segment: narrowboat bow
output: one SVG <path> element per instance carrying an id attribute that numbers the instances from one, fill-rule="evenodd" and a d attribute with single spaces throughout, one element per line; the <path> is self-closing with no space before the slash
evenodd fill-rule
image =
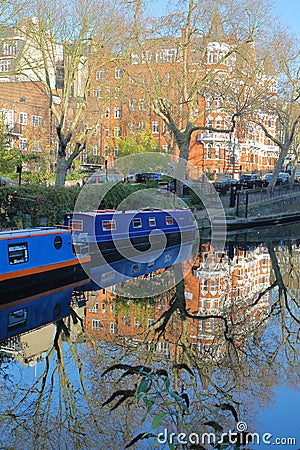
<path id="1" fill-rule="evenodd" d="M 44 291 L 54 289 L 69 284 L 83 280 L 89 280 L 84 267 L 90 262 L 90 256 L 75 257 L 72 249 L 71 236 L 70 231 L 48 226 L 47 228 L 36 228 L 20 230 L 12 230 L 0 232 L 0 246 L 2 258 L 2 267 L 0 275 L 0 305 L 17 300 L 21 298 L 31 296 L 39 293 L 42 285 Z"/>

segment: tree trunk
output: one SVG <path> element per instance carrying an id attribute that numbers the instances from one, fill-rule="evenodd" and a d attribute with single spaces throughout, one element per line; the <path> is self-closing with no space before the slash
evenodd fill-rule
<path id="1" fill-rule="evenodd" d="M 55 185 L 58 186 L 63 186 L 65 185 L 66 177 L 68 169 L 68 165 L 65 159 L 65 157 L 58 154 L 57 158 L 56 175 Z"/>
<path id="2" fill-rule="evenodd" d="M 282 167 L 285 159 L 288 153 L 288 152 L 290 145 L 283 145 L 279 156 L 274 168 L 272 177 L 270 182 L 268 188 L 273 188 L 275 185 L 280 171 L 282 171 Z"/>

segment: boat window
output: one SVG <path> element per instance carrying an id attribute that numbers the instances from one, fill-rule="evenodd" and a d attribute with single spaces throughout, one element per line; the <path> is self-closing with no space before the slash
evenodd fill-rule
<path id="1" fill-rule="evenodd" d="M 133 226 L 134 228 L 138 228 L 142 227 L 142 225 L 141 218 L 137 218 L 133 219 Z"/>
<path id="2" fill-rule="evenodd" d="M 28 245 L 25 241 L 25 243 L 11 244 L 8 245 L 8 252 L 9 264 L 11 265 L 23 263 L 28 262 Z"/>
<path id="3" fill-rule="evenodd" d="M 81 231 L 83 230 L 83 221 L 81 220 L 75 220 L 71 219 L 70 222 L 70 227 L 72 230 Z"/>
<path id="4" fill-rule="evenodd" d="M 140 271 L 140 264 L 134 264 L 132 267 L 131 273 L 134 274 L 139 273 Z"/>
<path id="5" fill-rule="evenodd" d="M 165 255 L 164 261 L 166 262 L 170 262 L 172 258 L 172 253 L 169 253 Z"/>
<path id="6" fill-rule="evenodd" d="M 62 244 L 62 237 L 60 236 L 56 236 L 54 240 L 54 245 L 55 249 L 59 250 L 60 248 L 61 250 Z"/>
<path id="7" fill-rule="evenodd" d="M 25 307 L 18 310 L 11 312 L 8 317 L 8 330 L 10 330 L 26 325 L 27 321 L 28 313 L 28 309 L 29 308 Z"/>
<path id="8" fill-rule="evenodd" d="M 173 223 L 173 217 L 169 216 L 168 215 L 165 219 L 166 223 L 166 225 L 172 225 Z"/>
<path id="9" fill-rule="evenodd" d="M 114 230 L 116 229 L 116 225 L 115 220 L 103 220 L 102 223 L 102 229 L 105 231 L 110 230 Z"/>
<path id="10" fill-rule="evenodd" d="M 150 217 L 149 220 L 149 226 L 156 226 L 156 221 L 155 217 Z"/>

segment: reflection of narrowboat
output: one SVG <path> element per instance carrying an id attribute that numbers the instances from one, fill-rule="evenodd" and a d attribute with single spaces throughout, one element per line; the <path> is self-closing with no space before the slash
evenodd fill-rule
<path id="1" fill-rule="evenodd" d="M 0 232 L 0 247 L 2 257 L 0 279 L 0 304 L 11 302 L 18 299 L 39 293 L 42 285 L 44 291 L 57 288 L 72 283 L 83 280 L 87 280 L 87 276 L 83 267 L 90 260 L 89 256 L 78 258 L 73 255 L 70 231 L 56 228 L 38 228 L 19 230 L 12 230 Z"/>
<path id="2" fill-rule="evenodd" d="M 193 246 L 194 245 L 191 243 L 167 247 L 162 251 L 150 252 L 146 252 L 136 257 L 134 261 L 132 260 L 123 259 L 99 266 L 91 266 L 89 271 L 90 281 L 79 289 L 83 290 L 97 290 L 121 283 L 128 280 L 150 274 L 161 269 L 168 268 L 176 264 L 189 260 L 192 254 Z"/>
<path id="3" fill-rule="evenodd" d="M 167 210 L 148 209 L 137 211 L 120 211 L 108 210 L 89 212 L 78 212 L 65 216 L 65 226 L 72 228 L 73 242 L 75 246 L 81 243 L 83 236 L 88 241 L 92 255 L 96 253 L 99 249 L 104 258 L 109 261 L 120 259 L 120 255 L 126 258 L 130 257 L 138 251 L 143 251 L 154 250 L 180 244 L 187 242 L 194 242 L 196 235 L 196 225 L 192 213 L 189 209 L 173 209 Z"/>
<path id="4" fill-rule="evenodd" d="M 37 328 L 53 322 L 61 318 L 69 316 L 73 290 L 87 281 L 85 280 L 74 283 L 44 292 L 28 297 L 19 299 L 15 301 L 0 305 L 0 341 Z"/>

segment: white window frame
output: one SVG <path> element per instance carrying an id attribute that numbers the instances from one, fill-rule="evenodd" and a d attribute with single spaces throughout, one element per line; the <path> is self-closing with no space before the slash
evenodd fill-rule
<path id="1" fill-rule="evenodd" d="M 121 128 L 119 126 L 115 126 L 114 129 L 114 137 L 121 137 Z"/>
<path id="2" fill-rule="evenodd" d="M 159 123 L 158 121 L 154 121 L 153 123 L 152 121 L 152 133 L 155 134 L 159 134 Z"/>
<path id="3" fill-rule="evenodd" d="M 122 114 L 121 108 L 120 106 L 116 106 L 114 109 L 114 118 L 116 119 L 120 119 Z"/>
<path id="4" fill-rule="evenodd" d="M 32 126 L 35 127 L 41 127 L 42 125 L 42 116 L 34 115 L 32 115 Z"/>
<path id="5" fill-rule="evenodd" d="M 25 138 L 19 138 L 19 148 L 22 152 L 22 150 L 27 150 L 27 139 Z"/>
<path id="6" fill-rule="evenodd" d="M 123 70 L 121 68 L 117 67 L 115 69 L 115 79 L 121 79 L 123 76 Z"/>
<path id="7" fill-rule="evenodd" d="M 28 125 L 28 116 L 27 112 L 20 112 L 19 115 L 19 124 L 22 125 Z"/>

